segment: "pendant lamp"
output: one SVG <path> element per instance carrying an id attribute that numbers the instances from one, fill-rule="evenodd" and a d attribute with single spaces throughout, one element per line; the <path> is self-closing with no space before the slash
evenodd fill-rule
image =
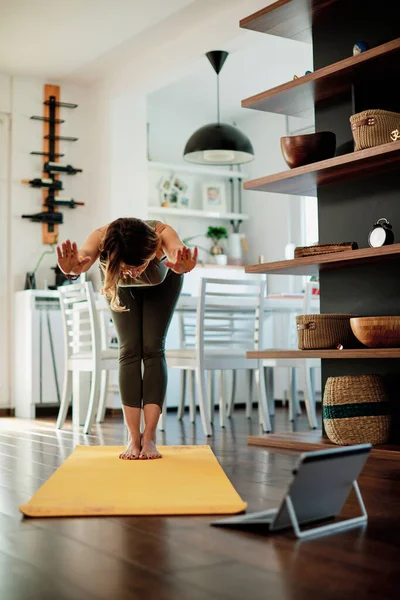
<path id="1" fill-rule="evenodd" d="M 247 136 L 234 126 L 220 122 L 219 78 L 219 74 L 229 53 L 222 51 L 210 51 L 206 55 L 217 75 L 217 122 L 208 124 L 195 131 L 186 144 L 184 151 L 184 159 L 189 162 L 198 164 L 219 165 L 236 165 L 249 162 L 254 159 L 254 151 L 251 143 Z"/>

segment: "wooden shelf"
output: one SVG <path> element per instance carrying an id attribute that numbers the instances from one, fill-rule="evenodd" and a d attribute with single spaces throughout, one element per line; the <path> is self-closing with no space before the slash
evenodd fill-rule
<path id="1" fill-rule="evenodd" d="M 316 431 L 288 433 L 276 433 L 257 436 L 248 436 L 248 444 L 254 446 L 258 446 L 280 450 L 284 450 L 300 452 L 305 452 L 329 448 L 338 447 L 330 442 L 328 438 L 324 437 L 321 430 L 314 430 Z M 371 458 L 400 461 L 400 447 L 397 445 L 384 444 L 373 447 L 370 454 Z"/>
<path id="2" fill-rule="evenodd" d="M 357 78 L 365 76 L 372 78 L 375 70 L 388 69 L 387 61 L 391 59 L 398 60 L 400 53 L 400 38 L 398 38 L 357 55 L 349 57 L 339 62 L 329 65 L 314 72 L 248 98 L 242 101 L 242 107 L 291 116 L 306 116 L 314 111 L 314 106 L 322 101 L 341 96 L 346 93 L 350 94 L 352 84 Z"/>
<path id="3" fill-rule="evenodd" d="M 317 188 L 377 174 L 398 167 L 400 159 L 400 142 L 396 141 L 325 160 L 248 181 L 244 183 L 244 189 L 249 190 L 303 196 L 317 196 Z"/>
<path id="4" fill-rule="evenodd" d="M 193 209 L 184 209 L 165 207 L 149 206 L 148 209 L 149 214 L 164 215 L 179 217 L 194 218 L 192 217 L 202 218 L 224 220 L 246 221 L 250 218 L 247 214 L 239 213 L 228 213 L 230 212 L 223 213 Z"/>
<path id="5" fill-rule="evenodd" d="M 320 270 L 332 268 L 336 269 L 378 262 L 383 260 L 394 259 L 400 260 L 400 244 L 394 244 L 389 246 L 385 246 L 378 248 L 366 248 L 308 257 L 304 257 L 291 260 L 286 260 L 268 263 L 264 263 L 252 265 L 248 265 L 244 268 L 247 273 L 262 274 L 303 275 L 318 275 Z"/>
<path id="6" fill-rule="evenodd" d="M 400 348 L 359 348 L 355 349 L 347 349 L 339 350 L 335 349 L 323 350 L 302 350 L 290 349 L 284 350 L 276 349 L 272 349 L 257 351 L 250 351 L 245 355 L 250 359 L 310 359 L 308 358 L 319 359 L 381 359 L 400 358 Z"/>
<path id="7" fill-rule="evenodd" d="M 244 180 L 248 176 L 245 172 L 237 170 L 231 170 L 228 168 L 225 169 L 220 167 L 204 166 L 205 167 L 187 164 L 179 164 L 167 163 L 152 161 L 148 161 L 148 168 L 154 170 L 167 171 L 177 173 L 186 173 L 199 176 L 204 175 L 217 178 L 236 179 Z"/>
<path id="8" fill-rule="evenodd" d="M 259 32 L 305 42 L 312 43 L 311 28 L 313 20 L 317 11 L 335 2 L 337 0 L 278 0 L 272 4 L 241 20 L 240 27 Z"/>

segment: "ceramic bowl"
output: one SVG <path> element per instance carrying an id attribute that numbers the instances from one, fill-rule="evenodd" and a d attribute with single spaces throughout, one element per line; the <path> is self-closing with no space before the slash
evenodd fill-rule
<path id="1" fill-rule="evenodd" d="M 364 345 L 371 348 L 388 347 L 400 347 L 400 316 L 382 317 L 359 317 L 350 319 L 350 324 L 355 337 Z"/>
<path id="2" fill-rule="evenodd" d="M 318 133 L 292 136 L 286 136 L 281 138 L 281 151 L 286 162 L 290 168 L 295 168 L 319 161 L 331 158 L 335 155 L 336 145 L 336 135 L 332 132 L 327 131 Z"/>

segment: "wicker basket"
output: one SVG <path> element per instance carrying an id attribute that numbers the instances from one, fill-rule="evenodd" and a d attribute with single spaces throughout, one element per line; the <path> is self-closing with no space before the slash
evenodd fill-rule
<path id="1" fill-rule="evenodd" d="M 298 258 L 317 255 L 332 253 L 343 251 L 353 250 L 358 248 L 357 242 L 342 242 L 344 243 L 330 244 L 317 244 L 312 246 L 302 247 L 296 247 L 294 253 L 294 257 Z"/>
<path id="2" fill-rule="evenodd" d="M 400 113 L 391 112 L 383 110 L 367 110 L 362 112 L 355 114 L 350 117 L 351 128 L 355 144 L 354 150 L 356 151 L 388 143 L 392 141 L 391 135 L 393 131 L 400 128 Z"/>
<path id="3" fill-rule="evenodd" d="M 328 377 L 326 384 L 323 401 L 323 418 L 325 430 L 328 437 L 334 444 L 345 445 L 362 443 L 381 444 L 386 443 L 389 437 L 391 421 L 390 410 L 390 404 L 386 394 L 382 377 L 378 375 L 362 375 L 358 376 Z"/>
<path id="4" fill-rule="evenodd" d="M 303 350 L 308 349 L 328 349 L 337 348 L 339 344 L 348 347 L 355 344 L 355 338 L 350 325 L 350 319 L 355 315 L 339 314 L 312 314 L 308 315 L 300 315 L 296 317 L 296 321 L 298 334 L 298 348 Z"/>

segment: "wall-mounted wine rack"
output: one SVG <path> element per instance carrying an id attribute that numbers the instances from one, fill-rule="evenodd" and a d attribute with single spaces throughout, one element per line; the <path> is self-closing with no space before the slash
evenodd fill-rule
<path id="1" fill-rule="evenodd" d="M 34 187 L 42 189 L 42 212 L 28 215 L 22 215 L 22 218 L 27 218 L 34 222 L 42 222 L 42 240 L 44 244 L 55 244 L 58 240 L 58 226 L 63 223 L 63 214 L 59 211 L 59 207 L 74 208 L 84 204 L 73 199 L 60 197 L 58 193 L 63 190 L 63 182 L 59 179 L 60 175 L 74 175 L 83 171 L 70 165 L 60 164 L 57 160 L 65 155 L 59 152 L 59 141 L 75 142 L 79 138 L 60 135 L 60 125 L 65 122 L 60 116 L 60 108 L 75 109 L 79 105 L 60 101 L 60 86 L 45 84 L 44 89 L 44 116 L 33 115 L 30 119 L 43 122 L 43 151 L 31 151 L 32 155 L 43 156 L 43 177 L 30 180 L 22 180 L 22 182 Z"/>

